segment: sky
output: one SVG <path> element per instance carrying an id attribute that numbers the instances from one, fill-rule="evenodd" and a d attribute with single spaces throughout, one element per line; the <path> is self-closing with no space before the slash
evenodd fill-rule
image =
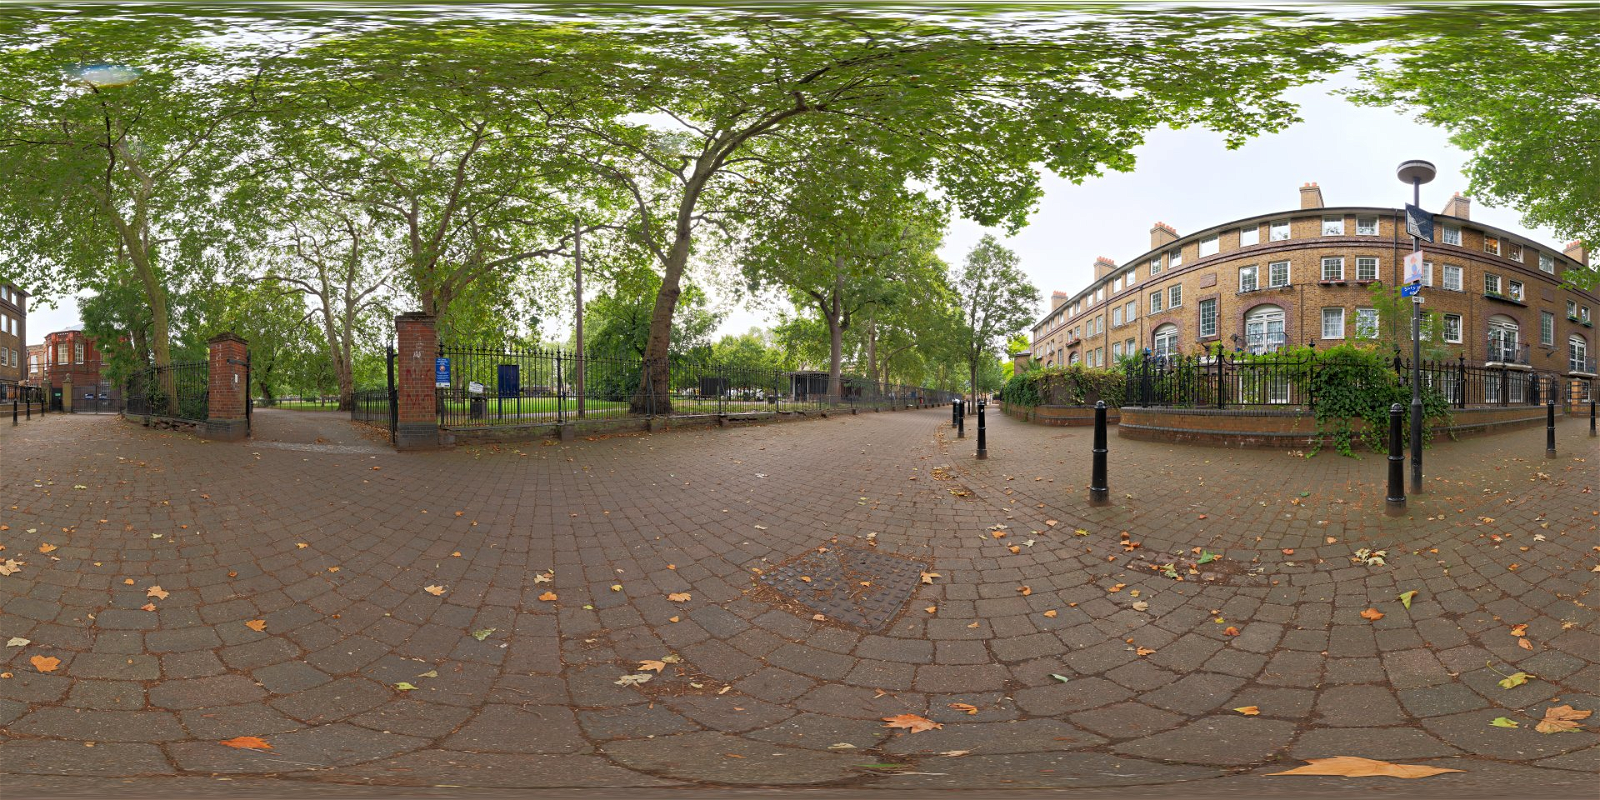
<path id="1" fill-rule="evenodd" d="M 1452 194 L 1467 188 L 1462 169 L 1468 154 L 1450 145 L 1445 132 L 1390 109 L 1359 107 L 1329 92 L 1351 83 L 1348 76 L 1290 91 L 1304 121 L 1281 132 L 1252 139 L 1238 150 L 1227 150 L 1221 135 L 1198 129 L 1153 131 L 1136 151 L 1136 170 L 1086 180 L 1078 186 L 1049 174 L 1043 180 L 1044 195 L 1028 226 L 1012 236 L 996 235 L 1019 255 L 1022 268 L 1041 293 L 1037 316 L 1045 313 L 1052 290 L 1074 293 L 1092 280 L 1094 258 L 1104 255 L 1121 264 L 1149 249 L 1149 229 L 1156 220 L 1175 227 L 1181 235 L 1235 219 L 1298 207 L 1301 183 L 1318 182 L 1327 205 L 1399 206 L 1410 200 L 1410 190 L 1394 177 L 1399 162 L 1420 157 L 1438 166 L 1437 179 L 1422 187 L 1422 207 L 1440 212 Z M 712 295 L 724 317 L 717 334 L 736 333 L 773 324 L 775 313 L 771 301 L 762 306 Z M 1491 208 L 1474 201 L 1471 218 L 1558 247 L 1565 245 L 1550 230 L 1524 228 L 1515 210 Z M 79 323 L 76 303 L 68 297 L 55 309 L 29 310 L 28 342 L 41 342 L 44 335 Z M 987 230 L 967 219 L 952 222 L 941 254 L 948 264 L 958 264 Z"/>

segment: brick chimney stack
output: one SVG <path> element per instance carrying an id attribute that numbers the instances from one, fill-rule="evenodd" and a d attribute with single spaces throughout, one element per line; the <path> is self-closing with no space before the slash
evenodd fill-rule
<path id="1" fill-rule="evenodd" d="M 1300 188 L 1300 209 L 1317 209 L 1325 207 L 1321 191 L 1316 181 L 1303 184 Z"/>
<path id="2" fill-rule="evenodd" d="M 1464 219 L 1470 219 L 1470 199 L 1456 192 L 1444 208 L 1441 214 Z"/>
<path id="3" fill-rule="evenodd" d="M 1096 259 L 1094 263 L 1095 275 L 1096 280 L 1106 276 L 1117 269 L 1117 263 L 1109 258 L 1102 256 Z"/>
<path id="4" fill-rule="evenodd" d="M 1588 262 L 1588 253 L 1582 240 L 1570 242 L 1563 251 L 1565 255 L 1583 265 L 1587 266 Z"/>
<path id="5" fill-rule="evenodd" d="M 1151 248 L 1156 249 L 1161 247 L 1166 244 L 1176 241 L 1179 237 L 1175 229 L 1162 222 L 1157 221 L 1150 231 L 1151 237 Z"/>
<path id="6" fill-rule="evenodd" d="M 1051 310 L 1053 311 L 1059 308 L 1067 302 L 1068 298 L 1067 293 L 1060 291 L 1053 291 L 1051 297 Z"/>

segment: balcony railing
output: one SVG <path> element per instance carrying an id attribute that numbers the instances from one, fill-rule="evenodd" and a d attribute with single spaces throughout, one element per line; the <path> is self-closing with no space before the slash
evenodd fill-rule
<path id="1" fill-rule="evenodd" d="M 1526 343 L 1519 343 L 1513 338 L 1491 336 L 1488 340 L 1486 354 L 1486 363 L 1491 364 L 1524 365 L 1530 365 L 1530 346 Z"/>
<path id="2" fill-rule="evenodd" d="M 1573 354 L 1569 354 L 1568 365 L 1568 371 L 1571 373 L 1580 373 L 1592 375 L 1600 374 L 1597 371 L 1597 360 L 1593 355 L 1586 358 L 1580 358 Z"/>

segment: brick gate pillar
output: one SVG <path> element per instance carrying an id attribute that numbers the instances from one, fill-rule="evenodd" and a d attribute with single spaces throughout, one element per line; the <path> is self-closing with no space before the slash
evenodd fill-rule
<path id="1" fill-rule="evenodd" d="M 394 439 L 397 450 L 418 450 L 439 448 L 440 442 L 435 386 L 435 360 L 438 355 L 438 342 L 434 316 L 417 312 L 398 315 L 396 319 L 398 346 L 396 361 L 397 423 Z"/>
<path id="2" fill-rule="evenodd" d="M 203 438 L 227 441 L 238 441 L 246 438 L 249 432 L 246 414 L 247 360 L 247 341 L 231 332 L 223 332 L 208 340 L 209 350 L 208 406 L 207 417 L 202 433 Z"/>

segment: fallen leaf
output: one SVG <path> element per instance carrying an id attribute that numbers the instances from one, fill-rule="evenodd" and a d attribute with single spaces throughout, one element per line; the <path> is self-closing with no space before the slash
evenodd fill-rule
<path id="1" fill-rule="evenodd" d="M 1516 672 L 1497 682 L 1502 688 L 1509 689 L 1525 684 L 1530 679 L 1535 677 L 1525 672 Z"/>
<path id="2" fill-rule="evenodd" d="M 1032 593 L 1031 587 L 1025 585 L 1018 587 L 1017 591 L 1021 593 L 1024 596 L 1030 596 Z"/>
<path id="3" fill-rule="evenodd" d="M 156 606 L 152 603 L 147 603 L 140 607 L 140 609 L 151 612 L 156 611 Z"/>
<path id="4" fill-rule="evenodd" d="M 39 553 L 49 553 L 59 548 L 55 545 L 47 543 L 41 543 L 39 547 Z"/>
<path id="5" fill-rule="evenodd" d="M 1059 524 L 1057 520 L 1051 519 L 1047 519 L 1045 522 L 1046 525 L 1050 527 L 1054 527 Z"/>
<path id="6" fill-rule="evenodd" d="M 469 634 L 478 641 L 484 641 L 498 629 L 492 627 L 473 631 Z"/>
<path id="7" fill-rule="evenodd" d="M 1135 650 L 1137 656 L 1144 657 L 1158 652 L 1152 648 L 1138 647 Z"/>
<path id="8" fill-rule="evenodd" d="M 1237 636 L 1241 634 L 1237 627 L 1230 626 L 1224 629 L 1223 634 L 1227 636 Z"/>
<path id="9" fill-rule="evenodd" d="M 437 670 L 429 670 L 423 673 L 419 673 L 416 677 L 423 678 L 435 678 L 439 676 Z"/>
<path id="10" fill-rule="evenodd" d="M 1055 618 L 1058 614 L 1057 610 L 1052 609 L 1051 610 L 1047 610 L 1042 614 L 1047 618 Z"/>
<path id="11" fill-rule="evenodd" d="M 265 740 L 258 737 L 250 736 L 242 736 L 220 741 L 220 744 L 230 747 L 244 749 L 261 749 L 265 750 L 272 749 L 272 745 Z"/>
<path id="12" fill-rule="evenodd" d="M 669 617 L 669 622 L 674 623 L 679 622 L 681 618 L 678 616 Z"/>
<path id="13" fill-rule="evenodd" d="M 884 727 L 893 728 L 905 728 L 911 733 L 921 732 L 936 729 L 941 729 L 943 725 L 923 717 L 911 714 L 902 714 L 897 716 L 881 718 L 887 723 Z"/>
<path id="14" fill-rule="evenodd" d="M 618 681 L 613 682 L 617 685 L 628 686 L 636 686 L 649 681 L 654 676 L 647 674 L 631 674 L 621 676 Z"/>
<path id="15" fill-rule="evenodd" d="M 295 544 L 298 549 L 304 549 L 309 547 L 309 543 L 299 542 Z"/>
<path id="16" fill-rule="evenodd" d="M 1534 648 L 1530 641 L 1526 639 L 1519 639 L 1518 642 L 1519 647 L 1526 650 L 1532 651 Z"/>
<path id="17" fill-rule="evenodd" d="M 31 643 L 31 640 L 21 637 L 13 637 L 7 641 L 7 647 L 18 647 L 25 646 Z"/>
<path id="18" fill-rule="evenodd" d="M 1360 613 L 1361 617 L 1368 620 L 1375 621 L 1382 619 L 1385 615 L 1383 612 L 1379 612 L 1374 608 L 1369 608 Z"/>
<path id="19" fill-rule="evenodd" d="M 936 613 L 937 609 L 937 606 L 929 606 L 924 608 L 924 612 L 931 614 Z"/>
<path id="20" fill-rule="evenodd" d="M 971 750 L 953 750 L 949 751 L 944 751 L 936 754 L 945 757 L 960 757 L 969 754 Z"/>
<path id="21" fill-rule="evenodd" d="M 969 715 L 975 715 L 979 713 L 979 711 L 977 707 L 970 704 L 962 703 L 951 703 L 948 707 L 955 710 L 962 711 Z"/>
<path id="22" fill-rule="evenodd" d="M 673 602 L 689 602 L 692 598 L 690 593 L 679 592 L 681 593 L 672 593 L 668 594 L 667 599 Z"/>
<path id="23" fill-rule="evenodd" d="M 842 742 L 840 743 L 836 743 L 829 745 L 827 749 L 834 750 L 838 750 L 857 749 L 856 745 L 849 743 Z"/>
<path id="24" fill-rule="evenodd" d="M 641 671 L 653 671 L 660 674 L 666 666 L 666 662 L 661 660 L 642 660 L 639 667 L 637 669 Z"/>
<path id="25" fill-rule="evenodd" d="M 342 568 L 338 566 L 331 566 L 326 569 L 330 573 L 337 573 Z"/>
<path id="26" fill-rule="evenodd" d="M 60 659 L 55 657 L 39 656 L 30 657 L 30 662 L 36 670 L 42 673 L 47 673 L 55 671 L 60 666 Z"/>
<path id="27" fill-rule="evenodd" d="M 1526 636 L 1526 630 L 1528 626 L 1526 623 L 1522 623 L 1512 626 L 1510 633 L 1511 635 L 1517 637 L 1522 637 Z"/>
<path id="28" fill-rule="evenodd" d="M 609 588 L 614 592 L 619 592 L 623 589 L 622 585 L 618 584 L 614 584 Z"/>
<path id="29" fill-rule="evenodd" d="M 0 564 L 0 575 L 8 576 L 14 574 L 20 570 L 22 563 L 9 558 Z"/>
<path id="30" fill-rule="evenodd" d="M 1575 721 L 1589 717 L 1593 711 L 1579 711 L 1568 705 L 1548 707 L 1544 717 L 1536 726 L 1534 730 L 1546 734 L 1579 730 L 1581 726 Z"/>
<path id="31" fill-rule="evenodd" d="M 409 691 L 417 689 L 417 687 L 411 683 L 402 681 L 394 684 L 394 688 L 398 691 Z"/>
<path id="32" fill-rule="evenodd" d="M 1416 589 L 1398 594 L 1398 598 L 1406 609 L 1410 609 L 1412 600 L 1418 592 Z"/>
<path id="33" fill-rule="evenodd" d="M 166 599 L 169 597 L 169 593 L 164 590 L 158 585 L 153 585 L 147 589 L 147 597 L 152 597 L 158 599 Z"/>
<path id="34" fill-rule="evenodd" d="M 1260 709 L 1256 706 L 1245 706 L 1231 709 L 1245 716 L 1256 716 L 1260 714 Z"/>
<path id="35" fill-rule="evenodd" d="M 1520 727 L 1517 722 L 1506 717 L 1502 716 L 1496 718 L 1489 723 L 1492 726 L 1506 728 L 1516 728 Z"/>
<path id="36" fill-rule="evenodd" d="M 1016 545 L 1012 545 L 1007 548 L 1012 554 L 1016 554 L 1020 553 L 1020 546 Z"/>
<path id="37" fill-rule="evenodd" d="M 257 619 L 248 621 L 244 624 L 249 628 L 258 632 L 264 632 L 266 625 L 265 619 Z"/>
<path id="38" fill-rule="evenodd" d="M 549 602 L 557 601 L 558 597 L 556 593 L 551 591 L 546 591 L 538 597 L 539 600 Z"/>
<path id="39" fill-rule="evenodd" d="M 1009 534 L 1005 531 L 996 530 L 991 532 L 991 534 L 994 539 L 999 539 L 1004 538 Z"/>
<path id="40" fill-rule="evenodd" d="M 1132 604 L 1131 608 L 1136 611 L 1143 612 L 1149 610 L 1150 604 L 1146 601 L 1142 601 L 1142 600 Z"/>
<path id="41" fill-rule="evenodd" d="M 1308 764 L 1288 771 L 1266 774 L 1271 775 L 1311 775 L 1357 777 L 1392 777 L 1410 779 L 1422 778 L 1449 772 L 1464 772 L 1464 770 L 1413 765 L 1398 764 L 1358 757 L 1339 756 L 1330 758 L 1307 758 Z"/>
<path id="42" fill-rule="evenodd" d="M 921 578 L 920 582 L 923 584 L 932 584 L 935 578 L 943 577 L 940 573 L 928 572 L 925 571 L 921 573 Z"/>

